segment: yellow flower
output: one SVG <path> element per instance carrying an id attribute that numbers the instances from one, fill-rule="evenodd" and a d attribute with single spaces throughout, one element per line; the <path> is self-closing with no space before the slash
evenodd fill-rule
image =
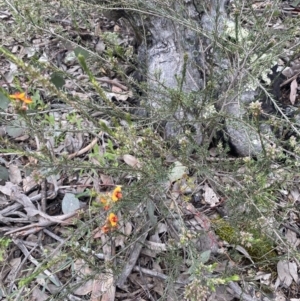
<path id="1" fill-rule="evenodd" d="M 11 95 L 8 96 L 12 99 L 13 99 L 21 101 L 27 104 L 28 104 L 32 103 L 32 99 L 31 98 L 26 96 L 25 92 L 21 93 L 19 92 L 17 92 Z"/>
<path id="2" fill-rule="evenodd" d="M 105 224 L 101 229 L 103 233 L 107 233 L 111 231 L 112 229 L 117 227 L 118 225 L 118 218 L 114 213 L 110 213 L 107 219 Z"/>
<path id="3" fill-rule="evenodd" d="M 117 186 L 112 193 L 112 196 L 111 197 L 114 202 L 115 202 L 121 199 L 122 197 L 121 186 Z"/>
<path id="4" fill-rule="evenodd" d="M 118 218 L 114 213 L 110 213 L 108 219 L 109 224 L 110 222 L 111 227 L 117 227 L 118 219 Z"/>

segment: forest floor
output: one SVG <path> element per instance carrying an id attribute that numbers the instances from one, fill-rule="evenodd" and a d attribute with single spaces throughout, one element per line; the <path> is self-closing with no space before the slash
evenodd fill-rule
<path id="1" fill-rule="evenodd" d="M 138 63 L 136 56 L 136 33 L 128 19 L 111 20 L 99 13 L 95 6 L 79 2 L 51 1 L 36 1 L 0 2 L 0 165 L 0 265 L 1 269 L 0 300 L 212 300 L 300 300 L 299 280 L 300 208 L 298 136 L 287 129 L 286 148 L 274 147 L 273 152 L 259 158 L 237 158 L 222 139 L 217 140 L 201 149 L 189 149 L 189 140 L 181 139 L 179 148 L 164 140 L 157 122 L 143 114 L 136 114 L 143 104 L 141 89 L 146 89 L 145 83 L 136 82 L 133 75 Z M 291 91 L 295 91 L 290 82 L 281 88 L 281 102 L 287 107 L 291 101 Z M 298 16 L 300 8 L 295 1 L 285 5 L 281 12 Z M 253 3 L 252 10 L 264 10 L 267 1 Z M 293 106 L 297 107 L 298 99 L 296 95 Z"/>

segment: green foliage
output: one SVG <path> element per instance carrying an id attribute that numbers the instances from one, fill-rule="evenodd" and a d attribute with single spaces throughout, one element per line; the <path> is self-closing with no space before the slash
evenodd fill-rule
<path id="1" fill-rule="evenodd" d="M 130 251 L 143 234 L 139 231 L 148 223 L 152 226 L 147 236 L 160 241 L 166 248 L 150 260 L 162 267 L 167 279 L 163 287 L 165 296 L 172 290 L 173 284 L 184 271 L 191 281 L 186 285 L 184 295 L 187 300 L 204 300 L 221 285 L 241 279 L 236 273 L 219 272 L 216 262 L 210 251 L 197 249 L 196 241 L 204 227 L 195 211 L 214 213 L 215 207 L 204 209 L 203 184 L 211 186 L 221 202 L 229 213 L 227 219 L 212 219 L 212 228 L 219 237 L 232 245 L 241 245 L 247 250 L 257 266 L 265 266 L 278 260 L 278 254 L 274 251 L 277 246 L 285 248 L 277 231 L 284 218 L 289 215 L 290 209 L 283 194 L 292 190 L 298 177 L 300 153 L 298 123 L 284 115 L 264 116 L 260 98 L 242 107 L 245 117 L 242 122 L 258 133 L 263 145 L 263 153 L 253 158 L 235 158 L 228 137 L 224 134 L 226 121 L 232 118 L 225 109 L 227 98 L 238 103 L 240 94 L 247 89 L 261 88 L 264 95 L 272 97 L 261 81 L 268 83 L 268 71 L 286 46 L 297 53 L 298 47 L 290 46 L 300 21 L 295 19 L 282 21 L 286 29 L 283 35 L 265 24 L 279 17 L 280 11 L 274 2 L 259 15 L 245 2 L 235 1 L 232 23 L 225 24 L 224 32 L 216 26 L 212 32 L 202 32 L 185 10 L 185 2 L 142 2 L 130 0 L 123 5 L 136 14 L 141 14 L 139 22 L 147 43 L 151 33 L 147 28 L 147 18 L 154 16 L 172 20 L 177 31 L 183 25 L 186 32 L 198 33 L 197 42 L 211 39 L 211 43 L 203 52 L 202 62 L 196 66 L 203 76 L 203 87 L 198 91 L 185 91 L 193 79 L 187 68 L 195 60 L 187 53 L 182 54 L 183 66 L 181 72 L 174 74 L 176 87 L 167 87 L 158 67 L 150 82 L 137 82 L 127 70 L 139 71 L 147 79 L 147 71 L 137 70 L 136 65 L 146 63 L 146 58 L 135 58 L 135 48 L 120 40 L 121 33 L 111 32 L 112 28 L 97 33 L 86 17 L 94 14 L 95 8 L 89 2 L 83 9 L 68 1 L 61 1 L 61 5 L 74 19 L 71 23 L 76 29 L 69 30 L 74 36 L 68 36 L 64 26 L 59 24 L 53 34 L 70 56 L 61 62 L 64 67 L 78 59 L 80 77 L 59 69 L 55 61 L 39 62 L 40 53 L 36 52 L 31 58 L 17 55 L 0 46 L 0 53 L 19 68 L 11 85 L 14 88 L 28 87 L 34 101 L 26 112 L 6 111 L 0 118 L 10 139 L 0 138 L 2 155 L 13 153 L 7 160 L 17 156 L 20 162 L 35 162 L 28 169 L 37 183 L 52 174 L 62 183 L 76 176 L 79 180 L 80 193 L 75 196 L 90 207 L 71 225 L 63 225 L 60 235 L 66 240 L 58 249 L 55 259 L 45 251 L 39 259 L 42 263 L 28 276 L 22 276 L 18 284 L 28 290 L 46 268 L 55 273 L 64 269 L 71 273 L 70 282 L 63 283 L 71 292 L 74 279 L 80 279 L 74 268 L 76 260 L 81 259 L 88 263 L 93 275 L 108 270 L 114 274 L 114 284 Z M 27 4 L 22 0 L 13 14 L 24 36 L 14 36 L 14 40 L 28 47 L 28 36 L 38 36 L 54 25 L 48 21 L 49 17 L 45 3 L 37 0 L 37 8 L 27 10 Z M 100 192 L 110 190 L 113 182 L 124 186 L 124 202 L 117 202 L 113 208 L 121 217 L 122 228 L 109 233 L 105 244 L 96 235 L 107 221 L 108 213 L 98 199 Z M 74 144 L 78 142 L 76 134 L 83 134 L 81 149 L 89 147 L 86 152 L 71 158 L 66 149 L 65 138 L 70 135 Z M 108 244 L 120 243 L 110 261 L 96 260 L 94 255 Z M 166 122 L 173 122 L 179 133 L 168 140 L 164 139 Z M 0 89 L 0 108 L 7 111 L 10 104 L 8 91 Z M 4 261 L 11 241 L 3 237 L 0 241 L 0 260 Z M 201 124 L 203 140 L 200 145 L 195 142 L 195 123 Z M 32 145 L 26 145 L 14 139 L 22 135 L 24 127 Z M 95 52 L 94 43 L 99 37 L 106 47 L 100 54 Z M 261 128 L 265 124 L 272 126 L 275 136 L 265 134 Z M 123 155 L 129 155 L 141 164 L 128 164 Z M 197 0 L 197 11 L 204 14 L 208 10 Z M 159 99 L 159 106 L 151 107 L 151 94 Z M 135 99 L 146 114 L 135 113 Z M 118 98 L 118 87 L 122 96 L 130 90 L 134 96 Z M 1 175 L 8 181 L 7 168 L 1 167 Z M 60 110 L 62 120 L 57 121 L 54 113 Z M 67 189 L 73 189 L 78 184 L 66 183 Z M 168 229 L 157 234 L 159 227 Z M 184 206 L 195 205 L 191 211 Z M 123 31 L 127 21 L 122 19 Z M 115 92 L 115 98 L 107 97 Z M 69 80 L 77 89 L 70 87 Z M 98 142 L 90 144 L 96 137 Z M 184 118 L 178 118 L 178 111 Z"/>
<path id="2" fill-rule="evenodd" d="M 0 238 L 0 262 L 4 261 L 5 259 L 4 255 L 7 254 L 7 249 L 8 249 L 11 242 L 11 239 L 3 237 L 4 238 Z"/>

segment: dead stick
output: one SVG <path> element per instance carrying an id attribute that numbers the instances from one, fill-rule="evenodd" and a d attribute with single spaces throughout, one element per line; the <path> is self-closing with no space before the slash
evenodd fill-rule
<path id="1" fill-rule="evenodd" d="M 98 137 L 97 137 L 93 139 L 91 143 L 84 148 L 80 150 L 79 151 L 69 155 L 68 158 L 71 159 L 75 157 L 83 154 L 92 149 L 97 142 L 98 141 Z M 99 137 L 102 133 L 102 130 L 98 135 Z"/>

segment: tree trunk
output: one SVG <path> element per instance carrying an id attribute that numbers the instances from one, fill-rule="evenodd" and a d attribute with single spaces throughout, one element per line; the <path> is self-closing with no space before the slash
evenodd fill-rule
<path id="1" fill-rule="evenodd" d="M 247 86 L 248 76 L 238 60 L 230 50 L 228 36 L 228 24 L 231 24 L 226 9 L 226 0 L 188 0 L 163 2 L 149 1 L 141 3 L 128 0 L 124 9 L 119 11 L 118 17 L 134 15 L 137 10 L 143 17 L 134 19 L 134 28 L 143 28 L 148 35 L 138 47 L 140 62 L 145 63 L 145 72 L 147 80 L 147 100 L 148 112 L 153 119 L 157 118 L 164 122 L 165 138 L 170 139 L 175 138 L 178 142 L 189 139 L 199 145 L 209 142 L 207 136 L 211 136 L 211 131 L 223 116 L 225 123 L 224 130 L 237 153 L 241 156 L 255 156 L 262 152 L 263 148 L 262 142 L 265 133 L 272 137 L 271 130 L 267 125 L 259 126 L 258 123 L 248 122 L 248 115 L 245 108 L 258 97 L 257 88 L 242 88 Z M 230 62 L 230 56 L 234 57 L 234 62 Z M 236 70 L 232 67 L 236 63 Z"/>

